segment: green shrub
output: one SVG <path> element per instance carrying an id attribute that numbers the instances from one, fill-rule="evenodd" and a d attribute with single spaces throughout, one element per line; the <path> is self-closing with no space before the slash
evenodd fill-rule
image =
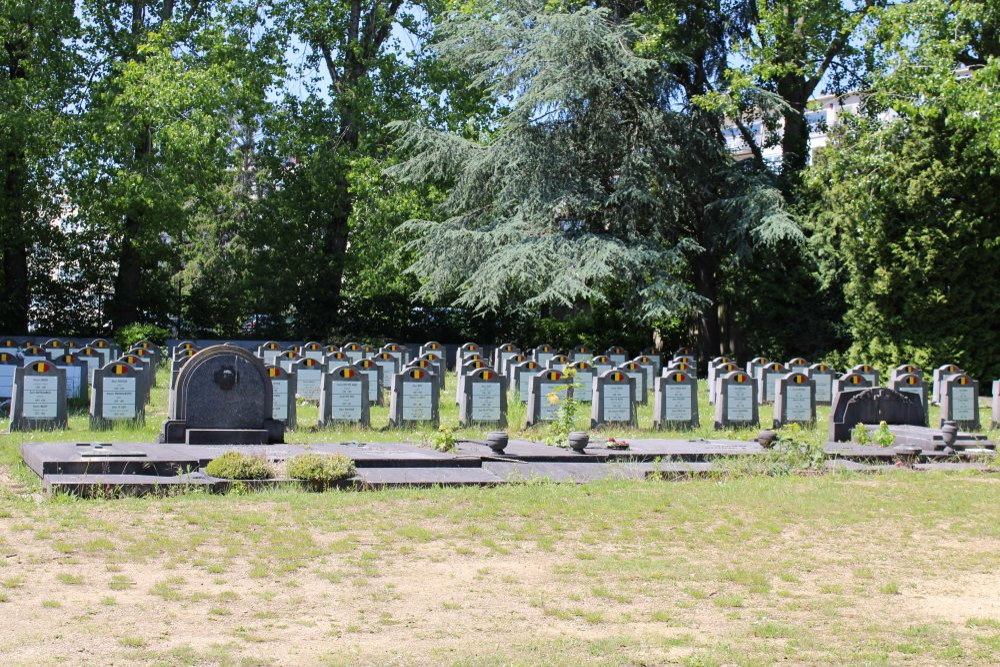
<path id="1" fill-rule="evenodd" d="M 274 477 L 274 472 L 263 457 L 248 455 L 234 450 L 230 450 L 221 456 L 209 462 L 206 468 L 206 473 L 213 477 L 240 480 L 253 480 L 268 479 Z"/>
<path id="2" fill-rule="evenodd" d="M 151 323 L 144 323 L 136 322 L 124 326 L 114 333 L 114 337 L 122 350 L 128 350 L 136 343 L 143 340 L 148 340 L 160 346 L 164 345 L 171 332 L 167 328 L 161 327 Z"/>
<path id="3" fill-rule="evenodd" d="M 337 481 L 354 476 L 356 469 L 353 460 L 344 454 L 326 455 L 312 453 L 298 454 L 287 461 L 287 468 L 289 477 L 300 480 L 312 482 L 330 482 Z"/>

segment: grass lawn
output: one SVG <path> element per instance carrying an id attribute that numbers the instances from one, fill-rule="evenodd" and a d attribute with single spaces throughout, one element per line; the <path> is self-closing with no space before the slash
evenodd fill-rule
<path id="1" fill-rule="evenodd" d="M 249 495 L 93 500 L 42 497 L 16 454 L 22 440 L 151 440 L 158 430 L 166 400 L 161 380 L 144 428 L 95 434 L 86 430 L 86 414 L 75 413 L 70 432 L 0 435 L 0 653 L 2 664 L 271 665 L 304 664 L 691 664 L 824 663 L 1000 664 L 1000 475 L 908 472 L 599 483 L 586 485 L 535 483 L 505 487 L 314 493 L 281 489 Z M 301 429 L 289 441 L 428 440 L 430 432 L 377 430 L 388 421 L 384 408 L 373 411 L 374 431 Z M 699 435 L 717 437 L 705 403 Z M 457 422 L 451 400 L 443 401 L 443 422 Z M 807 437 L 822 438 L 826 411 Z M 305 405 L 301 423 L 309 424 L 316 410 Z M 652 421 L 646 407 L 641 424 Z"/>

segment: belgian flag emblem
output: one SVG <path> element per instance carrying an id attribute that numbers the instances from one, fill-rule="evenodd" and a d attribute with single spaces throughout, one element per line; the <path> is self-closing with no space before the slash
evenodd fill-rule
<path id="1" fill-rule="evenodd" d="M 850 383 L 856 385 L 860 384 L 863 378 L 858 375 L 854 374 L 850 376 Z"/>
<path id="2" fill-rule="evenodd" d="M 625 378 L 624 374 L 616 371 L 611 374 L 611 380 L 615 382 L 622 382 Z"/>
<path id="3" fill-rule="evenodd" d="M 740 373 L 735 376 L 735 381 L 738 383 L 745 383 L 747 377 L 744 373 Z"/>
<path id="4" fill-rule="evenodd" d="M 364 368 L 370 368 L 375 365 L 374 364 L 370 359 L 365 359 L 360 362 L 360 365 Z"/>
<path id="5" fill-rule="evenodd" d="M 440 348 L 440 346 L 436 343 L 432 343 L 429 347 L 428 349 L 436 350 Z"/>
<path id="6" fill-rule="evenodd" d="M 676 365 L 677 368 L 681 370 L 688 370 L 689 367 L 687 363 L 683 362 Z"/>
<path id="7" fill-rule="evenodd" d="M 52 369 L 52 365 L 46 362 L 36 362 L 32 367 L 36 372 L 47 373 Z"/>
<path id="8" fill-rule="evenodd" d="M 342 377 L 347 378 L 352 378 L 358 376 L 357 371 L 351 368 L 347 367 L 348 368 L 342 368 L 340 373 Z"/>
<path id="9" fill-rule="evenodd" d="M 114 375 L 126 375 L 128 372 L 128 366 L 121 364 L 115 364 L 112 370 Z"/>
<path id="10" fill-rule="evenodd" d="M 681 373 L 678 373 L 674 374 L 674 381 L 679 383 L 685 381 L 687 377 L 685 374 Z"/>
<path id="11" fill-rule="evenodd" d="M 304 365 L 308 367 L 312 367 L 316 365 L 316 361 L 312 358 L 308 358 L 304 360 Z"/>
<path id="12" fill-rule="evenodd" d="M 481 379 L 486 380 L 491 380 L 495 377 L 495 373 L 491 372 L 493 371 L 485 370 L 487 371 L 483 371 L 480 375 Z"/>
<path id="13" fill-rule="evenodd" d="M 968 377 L 963 375 L 964 376 L 959 377 L 958 380 L 958 384 L 963 386 L 967 385 L 971 382 L 970 381 Z"/>
<path id="14" fill-rule="evenodd" d="M 552 370 L 548 372 L 546 377 L 550 380 L 557 381 L 562 379 L 562 374 L 558 371 Z"/>
<path id="15" fill-rule="evenodd" d="M 794 382 L 797 384 L 804 384 L 806 380 L 805 376 L 801 374 L 798 374 L 794 376 Z"/>
<path id="16" fill-rule="evenodd" d="M 415 369 L 410 372 L 410 377 L 414 379 L 422 379 L 426 376 L 426 372 L 419 369 Z"/>
<path id="17" fill-rule="evenodd" d="M 537 362 L 532 361 L 528 361 L 527 363 L 527 367 L 530 371 L 531 370 L 539 368 Z"/>
<path id="18" fill-rule="evenodd" d="M 779 363 L 775 363 L 774 368 L 774 370 L 780 371 L 785 369 L 784 368 L 783 365 Z"/>
<path id="19" fill-rule="evenodd" d="M 917 385 L 919 383 L 919 379 L 915 376 L 912 376 L 907 378 L 907 384 L 913 386 L 913 385 Z"/>
<path id="20" fill-rule="evenodd" d="M 106 342 L 102 340 L 103 341 L 97 341 L 97 347 L 99 348 L 103 348 L 107 346 L 107 344 Z"/>
<path id="21" fill-rule="evenodd" d="M 8 362 L 12 359 L 11 355 L 7 353 L 0 353 L 0 361 L 4 362 Z"/>
<path id="22" fill-rule="evenodd" d="M 268 367 L 268 377 L 273 378 L 279 377 L 281 373 L 281 369 L 276 367 Z"/>

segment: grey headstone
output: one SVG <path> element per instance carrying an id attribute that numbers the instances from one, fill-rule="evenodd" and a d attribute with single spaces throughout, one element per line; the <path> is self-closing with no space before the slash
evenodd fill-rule
<path id="1" fill-rule="evenodd" d="M 67 350 L 67 346 L 65 342 L 59 339 L 49 339 L 42 344 L 42 348 L 50 360 L 58 360 Z"/>
<path id="2" fill-rule="evenodd" d="M 297 404 L 296 400 L 297 384 L 297 378 L 294 372 L 289 373 L 277 365 L 267 365 L 266 367 L 272 390 L 272 405 L 271 418 L 284 424 L 286 428 L 294 430 L 297 426 Z"/>
<path id="3" fill-rule="evenodd" d="M 189 348 L 175 351 L 170 361 L 170 387 L 172 391 L 176 385 L 176 380 L 180 370 L 186 362 L 198 352 L 198 350 Z"/>
<path id="4" fill-rule="evenodd" d="M 760 368 L 764 365 L 771 362 L 771 360 L 765 357 L 759 356 L 750 360 L 746 365 L 746 372 L 752 376 L 755 381 L 759 379 Z"/>
<path id="5" fill-rule="evenodd" d="M 445 358 L 445 349 L 444 345 L 437 341 L 429 341 L 420 346 L 418 357 L 430 352 L 437 354 L 443 358 Z"/>
<path id="6" fill-rule="evenodd" d="M 276 341 L 268 341 L 258 347 L 257 351 L 258 355 L 266 365 L 277 365 L 277 358 L 283 351 L 280 343 Z"/>
<path id="7" fill-rule="evenodd" d="M 308 341 L 303 346 L 302 351 L 302 355 L 306 358 L 312 359 L 318 361 L 323 362 L 324 358 L 327 353 L 323 344 L 316 341 Z"/>
<path id="8" fill-rule="evenodd" d="M 804 372 L 794 371 L 785 375 L 779 379 L 775 396 L 774 417 L 774 427 L 778 428 L 787 424 L 796 423 L 811 426 L 815 424 L 816 418 L 815 382 Z"/>
<path id="9" fill-rule="evenodd" d="M 379 352 L 383 353 L 387 353 L 395 357 L 398 363 L 398 368 L 402 369 L 409 361 L 407 350 L 400 345 L 395 343 L 389 343 L 384 345 Z"/>
<path id="10" fill-rule="evenodd" d="M 862 384 L 845 385 L 844 390 L 835 393 L 830 416 L 830 428 L 829 439 L 834 442 L 850 442 L 853 429 L 859 424 L 879 424 L 882 420 L 891 425 L 905 424 L 922 426 L 924 418 L 923 408 L 915 396 L 880 387 L 866 387 Z"/>
<path id="11" fill-rule="evenodd" d="M 323 375 L 322 389 L 319 407 L 319 424 L 323 426 L 335 423 L 350 423 L 365 427 L 370 426 L 370 409 L 368 377 L 356 364 L 338 366 Z"/>
<path id="12" fill-rule="evenodd" d="M 654 359 L 648 355 L 640 355 L 631 360 L 641 366 L 646 373 L 645 386 L 647 392 L 653 391 L 654 381 L 660 372 L 659 367 Z"/>
<path id="13" fill-rule="evenodd" d="M 507 357 L 505 360 L 502 372 L 507 382 L 508 387 L 512 385 L 512 370 L 513 366 L 527 361 L 527 357 L 522 353 L 518 353 Z"/>
<path id="14" fill-rule="evenodd" d="M 614 368 L 594 378 L 593 383 L 593 399 L 591 407 L 591 428 L 596 428 L 605 424 L 613 424 L 637 427 L 638 423 L 636 395 L 636 382 L 624 372 Z"/>
<path id="15" fill-rule="evenodd" d="M 15 369 L 10 418 L 10 431 L 52 430 L 68 428 L 65 371 L 47 359 L 32 362 Z"/>
<path id="16" fill-rule="evenodd" d="M 833 394 L 833 384 L 836 377 L 836 372 L 828 365 L 824 363 L 817 363 L 810 366 L 807 374 L 813 380 L 815 387 L 816 403 L 819 405 L 828 405 L 832 404 Z"/>
<path id="17" fill-rule="evenodd" d="M 653 362 L 655 367 L 654 376 L 655 377 L 659 375 L 663 366 L 663 360 L 661 355 L 653 348 L 647 348 L 640 352 L 639 356 L 649 357 Z M 648 386 L 647 389 L 652 392 L 652 386 Z"/>
<path id="18" fill-rule="evenodd" d="M 117 346 L 113 342 L 103 338 L 97 338 L 90 342 L 87 346 L 97 349 L 105 357 L 102 366 L 109 363 L 120 355 L 120 351 Z"/>
<path id="19" fill-rule="evenodd" d="M 509 384 L 517 399 L 523 403 L 527 403 L 531 377 L 544 370 L 541 364 L 533 360 L 527 360 L 527 361 L 511 366 L 511 376 Z"/>
<path id="20" fill-rule="evenodd" d="M 124 363 L 134 368 L 142 379 L 140 388 L 142 392 L 144 402 L 148 402 L 150 394 L 152 383 L 151 375 L 154 373 L 152 365 L 153 359 L 149 356 L 143 357 L 130 353 L 126 353 L 116 360 L 117 362 Z"/>
<path id="21" fill-rule="evenodd" d="M 946 421 L 955 421 L 959 429 L 970 430 L 977 430 L 981 428 L 979 413 L 979 389 L 978 382 L 964 373 L 945 376 L 942 382 L 940 397 L 940 426 Z"/>
<path id="22" fill-rule="evenodd" d="M 923 381 L 922 377 L 916 374 L 895 374 L 896 368 L 889 384 L 889 388 L 901 393 L 906 393 L 917 397 L 924 411 L 924 420 L 922 425 L 928 426 L 929 408 L 927 386 Z"/>
<path id="23" fill-rule="evenodd" d="M 794 357 L 788 361 L 785 365 L 789 372 L 795 372 L 806 373 L 812 364 L 802 357 Z"/>
<path id="24" fill-rule="evenodd" d="M 51 361 L 49 356 L 40 346 L 34 345 L 26 345 L 21 349 L 20 354 L 22 361 L 22 365 L 27 365 L 39 361 Z"/>
<path id="25" fill-rule="evenodd" d="M 494 350 L 493 361 L 493 366 L 499 373 L 504 374 L 507 365 L 507 361 L 512 357 L 520 355 L 520 349 L 512 343 L 503 343 Z"/>
<path id="26" fill-rule="evenodd" d="M 66 391 L 68 400 L 76 400 L 89 401 L 89 370 L 88 363 L 71 352 L 67 352 L 54 361 L 58 367 L 62 368 L 66 374 Z"/>
<path id="27" fill-rule="evenodd" d="M 715 386 L 717 377 L 717 367 L 721 365 L 735 363 L 735 360 L 727 356 L 720 356 L 709 360 L 707 367 L 707 374 L 708 386 L 711 387 Z"/>
<path id="28" fill-rule="evenodd" d="M 867 380 L 873 388 L 880 386 L 880 379 L 878 370 L 873 366 L 869 364 L 860 364 L 853 367 L 850 372 L 859 374 Z"/>
<path id="29" fill-rule="evenodd" d="M 385 388 L 389 388 L 393 378 L 402 368 L 396 356 L 387 352 L 378 352 L 371 358 L 382 370 L 382 380 Z"/>
<path id="30" fill-rule="evenodd" d="M 556 369 L 560 369 L 571 362 L 569 355 L 555 354 L 548 358 L 544 365 L 545 368 Z"/>
<path id="31" fill-rule="evenodd" d="M 593 394 L 594 380 L 597 376 L 592 365 L 587 361 L 582 360 L 565 365 L 562 369 L 566 375 L 570 376 L 574 387 L 574 395 L 581 403 L 591 403 L 593 399 Z"/>
<path id="32" fill-rule="evenodd" d="M 552 346 L 547 344 L 543 344 L 533 348 L 531 355 L 532 360 L 539 364 L 541 367 L 545 368 L 547 362 L 557 353 Z"/>
<path id="33" fill-rule="evenodd" d="M 655 379 L 653 422 L 655 428 L 664 429 L 695 428 L 699 426 L 699 410 L 697 394 L 697 379 L 693 373 L 678 369 L 672 371 L 665 369 L 661 377 Z"/>
<path id="34" fill-rule="evenodd" d="M 137 370 L 128 364 L 113 362 L 95 370 L 89 410 L 91 429 L 96 430 L 108 430 L 117 422 L 125 422 L 144 423 L 144 402 L 142 392 L 142 378 Z"/>
<path id="35" fill-rule="evenodd" d="M 610 355 L 599 355 L 592 358 L 590 361 L 595 377 L 599 376 L 606 372 L 615 368 L 621 363 L 625 363 L 628 359 L 623 359 L 619 362 L 613 361 Z"/>
<path id="36" fill-rule="evenodd" d="M 620 370 L 633 379 L 635 383 L 637 404 L 646 405 L 648 401 L 647 368 L 634 361 L 629 361 L 614 370 Z"/>
<path id="37" fill-rule="evenodd" d="M 903 364 L 893 368 L 890 372 L 890 382 L 893 382 L 895 379 L 904 375 L 917 375 L 923 383 L 924 377 L 924 372 L 922 368 L 914 364 Z"/>
<path id="38" fill-rule="evenodd" d="M 609 357 L 613 368 L 625 363 L 628 361 L 628 354 L 626 349 L 620 346 L 614 346 L 605 351 L 604 355 L 599 355 Z"/>
<path id="39" fill-rule="evenodd" d="M 439 385 L 434 373 L 422 368 L 408 368 L 393 376 L 391 385 L 390 408 L 390 426 L 399 427 L 422 424 L 429 424 L 435 428 L 439 421 Z"/>
<path id="40" fill-rule="evenodd" d="M 318 403 L 324 382 L 324 376 L 328 368 L 325 362 L 309 357 L 303 357 L 296 361 L 291 370 L 296 374 L 296 398 L 311 402 Z"/>
<path id="41" fill-rule="evenodd" d="M 434 370 L 439 380 L 440 387 L 443 391 L 445 388 L 446 368 L 446 360 L 443 354 L 438 352 L 429 351 L 420 355 L 417 359 L 431 362 Z"/>
<path id="42" fill-rule="evenodd" d="M 139 356 L 146 364 L 148 372 L 147 382 L 149 387 L 156 387 L 156 371 L 158 364 L 158 359 L 153 350 L 147 348 L 137 347 L 133 347 L 125 354 Z"/>
<path id="43" fill-rule="evenodd" d="M 364 358 L 365 354 L 362 344 L 355 342 L 348 342 L 342 346 L 340 352 L 344 353 L 351 361 L 352 364 Z M 391 348 L 393 353 L 398 355 L 401 364 L 406 362 L 405 351 L 399 346 L 394 343 L 391 343 L 383 347 L 383 351 Z"/>
<path id="44" fill-rule="evenodd" d="M 760 370 L 760 375 L 758 379 L 758 397 L 760 404 L 766 404 L 773 403 L 779 379 L 789 372 L 783 364 L 778 362 L 771 362 L 762 366 Z"/>
<path id="45" fill-rule="evenodd" d="M 483 350 L 479 344 L 472 342 L 467 342 L 459 347 L 456 352 L 456 359 L 455 366 L 456 370 L 460 369 L 466 359 L 472 355 L 479 355 L 481 359 L 483 355 Z"/>
<path id="46" fill-rule="evenodd" d="M 154 360 L 153 367 L 155 373 L 155 368 L 159 365 L 163 358 L 163 351 L 161 347 L 148 340 L 144 339 L 134 344 L 132 349 L 141 349 L 146 351 L 146 354 L 152 355 Z"/>
<path id="47" fill-rule="evenodd" d="M 279 366 L 287 372 L 294 372 L 294 364 L 302 358 L 300 354 L 294 350 L 286 349 L 277 355 L 271 365 L 275 365 Z"/>
<path id="48" fill-rule="evenodd" d="M 589 347 L 585 345 L 580 345 L 573 348 L 568 355 L 573 363 L 580 361 L 589 361 L 593 356 L 593 350 Z"/>
<path id="49" fill-rule="evenodd" d="M 384 405 L 383 394 L 384 383 L 383 378 L 383 368 L 372 359 L 366 358 L 354 364 L 363 374 L 367 375 L 368 381 L 368 396 L 370 405 Z"/>
<path id="50" fill-rule="evenodd" d="M 572 396 L 572 387 L 568 379 L 563 372 L 555 369 L 547 369 L 530 376 L 525 419 L 525 428 L 543 422 L 557 420 L 560 405 Z"/>
<path id="51" fill-rule="evenodd" d="M 10 399 L 12 397 L 15 369 L 22 365 L 21 359 L 17 354 L 6 352 L 0 352 L 0 400 Z"/>
<path id="52" fill-rule="evenodd" d="M 93 385 L 93 376 L 96 370 L 106 365 L 104 359 L 104 355 L 95 348 L 85 346 L 74 352 L 75 355 L 86 363 L 88 367 L 88 381 L 91 386 Z"/>
<path id="53" fill-rule="evenodd" d="M 262 361 L 245 349 L 229 345 L 218 345 L 201 350 L 185 364 L 178 377 L 174 400 L 168 421 L 164 422 L 161 441 L 169 443 L 208 444 L 243 443 L 265 444 L 284 441 L 284 425 L 271 417 L 273 409 L 273 395 L 270 377 Z"/>
<path id="54" fill-rule="evenodd" d="M 720 377 L 717 384 L 717 394 L 715 408 L 715 418 L 714 429 L 720 429 L 735 427 L 755 427 L 759 425 L 757 392 L 758 384 L 748 373 L 741 371 L 736 371 Z"/>
<path id="55" fill-rule="evenodd" d="M 860 389 L 873 387 L 869 380 L 858 373 L 848 372 L 833 381 L 833 403 L 835 403 L 837 394 L 846 391 L 855 391 Z"/>
<path id="56" fill-rule="evenodd" d="M 499 428 L 506 428 L 506 395 L 503 378 L 492 368 L 481 368 L 465 376 L 464 381 L 464 390 L 459 403 L 459 420 L 462 426 L 479 425 L 488 425 Z"/>
<path id="57" fill-rule="evenodd" d="M 455 401 L 456 405 L 460 404 L 461 398 L 465 391 L 465 381 L 467 377 L 478 370 L 491 367 L 487 361 L 481 358 L 479 354 L 475 353 L 468 356 L 463 362 L 457 372 Z"/>
<path id="58" fill-rule="evenodd" d="M 941 389 L 946 378 L 957 374 L 964 373 L 964 370 L 955 364 L 946 364 L 934 369 L 932 376 L 932 402 L 936 404 L 940 403 L 941 399 Z"/>
<path id="59" fill-rule="evenodd" d="M 992 384 L 992 391 L 991 414 L 992 428 L 996 429 L 1000 428 L 1000 380 L 995 380 Z"/>
<path id="60" fill-rule="evenodd" d="M 716 399 L 718 380 L 724 375 L 741 370 L 739 366 L 735 363 L 731 362 L 729 363 L 718 364 L 714 366 L 714 372 L 715 382 L 708 387 L 709 391 L 709 404 L 714 405 Z M 684 368 L 679 370 L 684 370 L 687 372 Z"/>

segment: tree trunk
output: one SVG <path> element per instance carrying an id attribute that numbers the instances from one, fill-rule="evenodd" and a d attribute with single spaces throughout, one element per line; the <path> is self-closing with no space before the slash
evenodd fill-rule
<path id="1" fill-rule="evenodd" d="M 5 139 L 10 141 L 10 145 L 4 150 L 2 170 L 4 174 L 3 199 L 0 203 L 0 251 L 3 267 L 3 305 L 0 309 L 0 328 L 10 334 L 27 333 L 29 321 L 30 294 L 27 247 L 29 236 L 27 226 L 27 158 L 25 152 L 16 137 L 5 133 Z M 24 45 L 4 43 L 7 56 L 7 75 L 9 80 L 23 80 L 26 76 L 19 54 Z"/>
<path id="2" fill-rule="evenodd" d="M 720 328 L 718 307 L 717 272 L 715 258 L 707 252 L 703 252 L 695 260 L 695 290 L 698 295 L 706 299 L 709 303 L 702 308 L 699 314 L 699 345 L 701 352 L 701 357 L 707 361 L 720 354 Z"/>
<path id="3" fill-rule="evenodd" d="M 809 137 L 805 114 L 808 98 L 805 92 L 805 83 L 800 77 L 790 76 L 779 82 L 778 93 L 792 107 L 783 113 L 784 124 L 781 141 L 782 155 L 782 175 L 786 183 L 786 194 L 790 190 L 807 164 L 809 148 Z"/>

